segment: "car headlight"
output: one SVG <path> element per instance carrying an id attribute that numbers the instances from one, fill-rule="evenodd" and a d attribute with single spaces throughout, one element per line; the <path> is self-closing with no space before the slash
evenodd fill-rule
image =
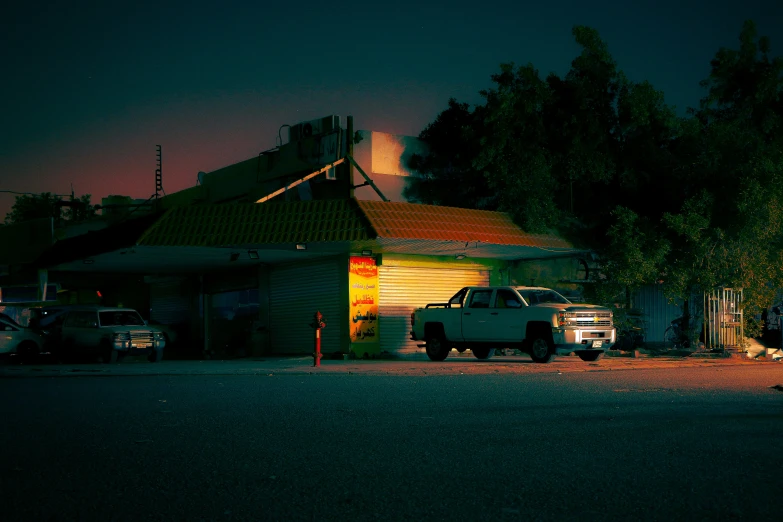
<path id="1" fill-rule="evenodd" d="M 120 342 L 125 341 L 129 341 L 130 339 L 130 335 L 127 331 L 122 333 L 115 333 L 114 336 L 114 340 Z"/>

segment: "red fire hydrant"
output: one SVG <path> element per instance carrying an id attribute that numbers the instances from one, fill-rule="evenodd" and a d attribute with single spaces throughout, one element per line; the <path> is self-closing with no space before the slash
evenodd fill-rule
<path id="1" fill-rule="evenodd" d="M 314 316 L 314 321 L 310 325 L 311 328 L 314 328 L 315 332 L 315 344 L 313 358 L 314 356 L 314 367 L 320 367 L 320 361 L 322 356 L 321 351 L 321 337 L 320 333 L 321 329 L 325 328 L 326 324 L 320 311 L 317 311 Z"/>

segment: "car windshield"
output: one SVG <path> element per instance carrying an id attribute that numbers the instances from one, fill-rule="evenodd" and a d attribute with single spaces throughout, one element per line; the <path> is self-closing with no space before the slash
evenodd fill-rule
<path id="1" fill-rule="evenodd" d="M 143 326 L 144 322 L 138 312 L 131 310 L 125 311 L 109 311 L 99 312 L 100 325 L 105 327 L 108 326 Z"/>
<path id="2" fill-rule="evenodd" d="M 22 327 L 15 320 L 8 315 L 3 313 L 0 313 L 0 319 L 7 322 L 12 325 L 15 326 Z"/>
<path id="3" fill-rule="evenodd" d="M 571 304 L 570 301 L 555 291 L 546 289 L 523 289 L 519 288 L 518 291 L 529 305 L 532 306 L 549 303 L 564 304 Z"/>
<path id="4" fill-rule="evenodd" d="M 6 326 L 14 327 L 15 328 L 19 329 L 23 328 L 23 327 L 14 321 L 9 319 L 2 318 L 1 320 L 0 318 L 0 330 L 4 330 Z"/>

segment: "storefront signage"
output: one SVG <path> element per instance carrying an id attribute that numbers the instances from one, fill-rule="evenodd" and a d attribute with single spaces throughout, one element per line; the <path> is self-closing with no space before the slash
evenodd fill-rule
<path id="1" fill-rule="evenodd" d="M 379 339 L 378 316 L 378 268 L 374 258 L 358 257 L 350 257 L 349 264 L 349 298 L 350 302 L 349 327 L 352 349 L 359 357 L 365 354 L 378 353 Z M 362 345 L 357 349 L 356 345 Z"/>

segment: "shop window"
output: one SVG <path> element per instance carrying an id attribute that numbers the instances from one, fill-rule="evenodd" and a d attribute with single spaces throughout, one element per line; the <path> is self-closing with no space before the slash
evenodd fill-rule
<path id="1" fill-rule="evenodd" d="M 210 310 L 210 350 L 214 353 L 238 356 L 247 355 L 250 341 L 253 331 L 257 327 L 259 311 L 259 293 L 258 289 L 242 290 L 212 294 Z"/>

